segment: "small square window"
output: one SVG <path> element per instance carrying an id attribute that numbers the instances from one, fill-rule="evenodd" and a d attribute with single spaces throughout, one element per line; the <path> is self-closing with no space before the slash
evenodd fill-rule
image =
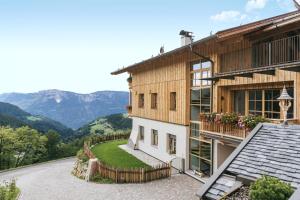
<path id="1" fill-rule="evenodd" d="M 151 131 L 151 144 L 155 146 L 159 145 L 158 144 L 158 131 L 153 129 Z"/>
<path id="2" fill-rule="evenodd" d="M 138 131 L 139 136 L 139 140 L 144 141 L 144 127 L 143 126 L 139 126 L 139 133 Z"/>
<path id="3" fill-rule="evenodd" d="M 151 93 L 151 109 L 157 109 L 157 97 L 158 97 L 157 93 Z"/>
<path id="4" fill-rule="evenodd" d="M 170 95 L 170 110 L 171 110 L 175 111 L 176 109 L 176 92 L 171 92 Z"/>
<path id="5" fill-rule="evenodd" d="M 144 94 L 139 94 L 138 104 L 139 108 L 143 108 L 144 106 Z"/>
<path id="6" fill-rule="evenodd" d="M 168 153 L 171 154 L 176 154 L 176 136 L 171 134 L 168 134 Z"/>

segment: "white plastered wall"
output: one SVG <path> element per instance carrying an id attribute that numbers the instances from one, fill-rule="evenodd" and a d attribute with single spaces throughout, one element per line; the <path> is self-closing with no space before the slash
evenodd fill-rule
<path id="1" fill-rule="evenodd" d="M 188 126 L 185 126 L 168 123 L 152 120 L 141 118 L 136 117 L 132 117 L 133 122 L 132 130 L 130 138 L 134 141 L 138 141 L 137 144 L 138 149 L 160 160 L 165 162 L 169 162 L 173 159 L 177 157 L 178 158 L 183 158 L 185 161 L 185 169 L 188 169 Z M 170 155 L 168 152 L 168 134 L 176 135 L 176 155 Z M 158 131 L 158 145 L 154 147 L 151 143 L 151 130 L 154 129 Z M 139 126 L 144 126 L 144 141 L 138 140 L 138 134 Z M 177 162 L 172 162 L 177 169 L 176 163 Z"/>

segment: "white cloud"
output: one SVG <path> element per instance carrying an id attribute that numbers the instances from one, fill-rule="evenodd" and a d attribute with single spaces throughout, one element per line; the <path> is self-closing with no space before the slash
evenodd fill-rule
<path id="1" fill-rule="evenodd" d="M 246 18 L 246 15 L 244 14 L 242 14 L 238 11 L 233 10 L 229 10 L 227 11 L 223 11 L 213 16 L 211 16 L 211 19 L 215 21 L 229 22 L 230 21 L 238 21 L 242 20 Z"/>
<path id="2" fill-rule="evenodd" d="M 268 0 L 248 0 L 245 8 L 247 12 L 250 12 L 257 9 L 263 9 L 266 5 Z"/>

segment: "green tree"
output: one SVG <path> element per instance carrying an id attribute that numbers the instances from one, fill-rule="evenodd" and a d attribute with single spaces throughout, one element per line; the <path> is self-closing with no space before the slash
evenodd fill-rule
<path id="1" fill-rule="evenodd" d="M 263 176 L 262 178 L 256 180 L 254 184 L 251 185 L 250 190 L 250 199 L 253 200 L 288 200 L 291 195 L 292 195 L 294 191 L 290 184 L 283 182 L 277 178 L 267 176 Z"/>
<path id="2" fill-rule="evenodd" d="M 44 136 L 40 134 L 35 130 L 28 127 L 23 127 L 15 129 L 16 135 L 16 142 L 14 146 L 15 146 L 15 154 L 16 160 L 15 167 L 21 166 L 22 165 L 31 164 L 37 162 L 39 162 L 41 158 L 43 158 L 46 152 L 46 150 L 45 145 L 47 141 L 47 137 Z"/>
<path id="3" fill-rule="evenodd" d="M 52 130 L 51 130 L 46 134 L 47 140 L 46 146 L 48 157 L 48 159 L 54 159 L 60 157 L 59 147 L 60 141 L 61 143 L 60 135 L 56 132 Z"/>
<path id="4" fill-rule="evenodd" d="M 13 129 L 6 127 L 0 127 L 0 170 L 6 169 L 14 166 L 15 165 L 14 148 L 14 144 L 16 143 L 17 139 L 16 135 Z"/>

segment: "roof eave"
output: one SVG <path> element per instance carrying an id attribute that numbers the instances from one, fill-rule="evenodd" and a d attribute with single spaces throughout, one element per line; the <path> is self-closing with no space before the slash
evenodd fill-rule
<path id="1" fill-rule="evenodd" d="M 172 50 L 163 54 L 161 54 L 152 58 L 148 59 L 132 65 L 125 67 L 121 69 L 119 69 L 115 71 L 111 72 L 111 75 L 117 75 L 121 74 L 125 72 L 129 72 L 136 67 L 147 62 L 153 61 L 162 57 L 167 56 L 180 51 L 185 50 L 191 47 L 189 46 L 191 45 L 186 45 Z M 209 36 L 196 41 L 197 42 L 192 43 L 192 45 L 195 45 L 200 44 L 207 41 L 212 40 L 218 37 L 217 36 L 216 34 Z"/>

